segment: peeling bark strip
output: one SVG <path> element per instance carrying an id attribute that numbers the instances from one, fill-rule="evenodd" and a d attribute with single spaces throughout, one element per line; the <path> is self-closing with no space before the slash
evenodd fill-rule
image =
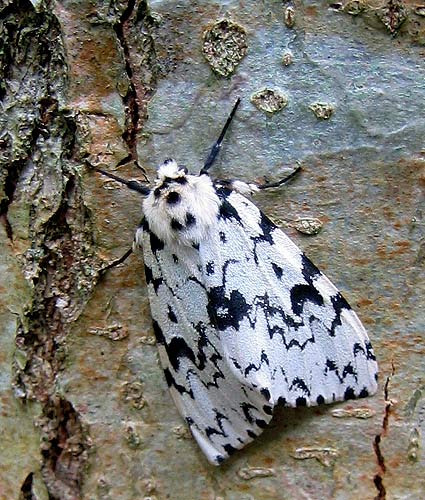
<path id="1" fill-rule="evenodd" d="M 63 114 L 58 105 L 66 84 L 66 71 L 59 24 L 50 11 L 36 12 L 29 0 L 16 0 L 0 11 L 1 25 L 0 36 L 4 49 L 0 54 L 0 95 L 6 114 L 3 118 L 7 123 L 1 142 L 2 152 L 0 159 L 0 213 L 10 239 L 14 239 L 20 249 L 27 248 L 20 257 L 23 273 L 33 293 L 30 302 L 26 304 L 17 329 L 15 354 L 12 367 L 15 393 L 23 402 L 36 401 L 40 404 L 42 416 L 36 422 L 41 434 L 41 472 L 51 499 L 78 499 L 89 443 L 78 414 L 69 402 L 56 393 L 56 376 L 63 366 L 65 341 L 71 322 L 77 318 L 95 283 L 97 274 L 91 270 L 96 262 L 93 247 L 89 217 L 81 196 L 81 190 L 72 162 L 75 137 L 75 126 L 73 120 Z M 21 486 L 21 498 L 33 498 L 32 487 L 34 473 L 29 473 Z M 13 219 L 14 227 L 7 217 L 11 204 L 22 215 Z"/>

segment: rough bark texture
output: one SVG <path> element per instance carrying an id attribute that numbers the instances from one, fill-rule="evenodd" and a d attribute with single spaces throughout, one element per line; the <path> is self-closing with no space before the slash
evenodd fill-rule
<path id="1" fill-rule="evenodd" d="M 386 0 L 223 2 L 198 1 L 82 1 L 4 0 L 0 6 L 0 151 L 0 294 L 0 428 L 3 434 L 0 455 L 0 499 L 294 499 L 421 498 L 424 490 L 424 292 L 425 239 L 424 226 L 425 177 L 423 156 L 425 7 L 414 1 Z M 284 190 L 258 195 L 258 204 L 285 227 L 290 235 L 345 293 L 368 328 L 381 368 L 381 391 L 375 398 L 322 408 L 280 411 L 265 434 L 219 469 L 208 465 L 183 425 L 167 391 L 154 346 L 141 257 L 136 255 L 101 277 L 101 265 L 119 257 L 129 248 L 140 214 L 140 197 L 86 169 L 85 159 L 102 164 L 126 177 L 152 178 L 156 165 L 169 156 L 198 170 L 237 95 L 243 102 L 216 168 L 218 176 L 251 179 L 280 177 L 299 161 L 304 173 Z M 295 219 L 318 218 L 324 225 L 318 235 L 307 237 L 295 232 Z M 263 89 L 269 89 L 268 109 L 285 101 L 285 107 L 276 113 L 262 112 L 249 99 Z"/>

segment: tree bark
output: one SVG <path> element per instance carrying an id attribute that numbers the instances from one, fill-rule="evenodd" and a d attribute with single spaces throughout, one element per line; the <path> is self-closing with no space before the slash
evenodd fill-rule
<path id="1" fill-rule="evenodd" d="M 425 178 L 423 157 L 425 72 L 423 61 L 425 10 L 415 2 L 394 0 L 326 2 L 283 1 L 245 2 L 162 1 L 60 2 L 37 0 L 3 0 L 0 9 L 0 96 L 2 107 L 0 138 L 0 241 L 0 325 L 0 426 L 3 438 L 0 454 L 0 499 L 256 499 L 297 499 L 420 498 L 424 489 L 424 291 L 425 240 L 423 215 Z M 105 274 L 101 268 L 126 253 L 141 215 L 141 197 L 87 168 L 86 159 L 126 178 L 153 179 L 156 166 L 169 156 L 198 172 L 237 96 L 243 100 L 214 170 L 218 177 L 248 180 L 277 180 L 301 162 L 303 173 L 285 189 L 258 195 L 255 200 L 340 287 L 367 327 L 380 365 L 380 392 L 369 399 L 312 409 L 281 409 L 264 434 L 218 469 L 207 464 L 174 407 L 160 368 L 151 326 L 142 259 L 137 253 Z M 322 231 L 309 236 L 296 230 L 314 227 Z"/>

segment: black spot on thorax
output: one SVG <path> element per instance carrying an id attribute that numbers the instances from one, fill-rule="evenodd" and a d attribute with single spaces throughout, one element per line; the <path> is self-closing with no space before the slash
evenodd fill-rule
<path id="1" fill-rule="evenodd" d="M 186 223 L 186 227 L 188 227 L 192 226 L 196 224 L 196 217 L 192 214 L 188 212 L 186 215 L 185 221 Z"/>
<path id="2" fill-rule="evenodd" d="M 181 196 L 178 192 L 174 191 L 170 191 L 166 196 L 166 201 L 169 205 L 173 205 L 179 203 L 181 200 Z"/>
<path id="3" fill-rule="evenodd" d="M 177 177 L 175 178 L 165 177 L 160 185 L 153 190 L 155 198 L 158 198 L 161 194 L 162 191 L 170 186 L 170 185 L 175 184 L 184 185 L 188 183 L 186 176 L 182 175 L 184 176 Z M 172 194 L 171 198 L 175 197 L 175 195 L 181 196 L 176 192 L 170 192 L 167 196 L 167 203 L 168 201 L 168 195 Z M 176 203 L 181 200 L 179 198 L 178 200 L 173 203 Z M 170 202 L 168 203 L 172 203 L 174 202 Z"/>
<path id="4" fill-rule="evenodd" d="M 182 230 L 184 226 L 176 219 L 172 217 L 170 225 L 173 230 L 177 231 Z"/>

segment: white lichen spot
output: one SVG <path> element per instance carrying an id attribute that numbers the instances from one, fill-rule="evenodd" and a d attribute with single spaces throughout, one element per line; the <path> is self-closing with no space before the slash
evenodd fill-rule
<path id="1" fill-rule="evenodd" d="M 260 477 L 268 477 L 277 475 L 273 468 L 255 467 L 246 467 L 241 469 L 237 472 L 239 477 L 245 480 L 249 480 Z"/>
<path id="2" fill-rule="evenodd" d="M 300 218 L 294 221 L 291 225 L 298 231 L 303 234 L 310 235 L 315 235 L 319 233 L 323 226 L 323 223 L 319 219 L 311 217 L 306 217 L 304 218 Z"/>
<path id="3" fill-rule="evenodd" d="M 421 438 L 420 431 L 415 426 L 411 432 L 409 437 L 409 441 L 407 453 L 407 456 L 410 462 L 417 462 L 419 458 L 420 449 L 421 445 Z"/>
<path id="4" fill-rule="evenodd" d="M 366 4 L 365 4 L 364 0 L 350 0 L 345 3 L 343 10 L 347 14 L 355 16 L 358 15 L 363 12 L 366 8 Z"/>
<path id="5" fill-rule="evenodd" d="M 139 382 L 135 381 L 136 382 L 127 382 L 122 385 L 121 391 L 124 401 L 130 403 L 133 408 L 137 409 L 141 409 L 145 406 L 146 402 L 143 395 L 143 384 Z"/>
<path id="6" fill-rule="evenodd" d="M 56 308 L 60 309 L 64 309 L 69 306 L 69 301 L 65 299 L 61 298 L 57 298 L 56 301 Z"/>
<path id="7" fill-rule="evenodd" d="M 188 427 L 181 425 L 173 427 L 172 431 L 175 436 L 179 439 L 189 439 L 193 438 Z"/>
<path id="8" fill-rule="evenodd" d="M 89 334 L 105 337 L 113 341 L 121 340 L 128 337 L 128 330 L 122 325 L 118 323 L 114 323 L 105 327 L 94 327 L 89 329 L 88 332 Z"/>
<path id="9" fill-rule="evenodd" d="M 317 119 L 324 120 L 328 120 L 332 115 L 334 111 L 334 108 L 332 104 L 328 103 L 319 102 L 315 102 L 309 106 L 309 109 L 313 112 Z"/>
<path id="10" fill-rule="evenodd" d="M 288 103 L 288 97 L 279 91 L 272 89 L 266 88 L 258 91 L 251 95 L 250 101 L 260 110 L 267 113 L 274 113 L 279 111 L 286 107 Z"/>
<path id="11" fill-rule="evenodd" d="M 392 35 L 396 35 L 398 31 L 401 27 L 403 23 L 407 20 L 408 16 L 408 12 L 404 4 L 401 0 L 388 0 L 381 8 L 376 11 L 377 16 L 387 29 Z"/>
<path id="12" fill-rule="evenodd" d="M 140 337 L 140 343 L 146 345 L 155 345 L 156 343 L 156 338 L 152 335 L 144 335 Z"/>
<path id="13" fill-rule="evenodd" d="M 247 52 L 247 35 L 245 29 L 241 26 L 226 19 L 224 19 L 215 23 L 204 32 L 202 50 L 205 58 L 215 72 L 220 75 L 226 77 L 233 73 L 236 67 Z"/>
<path id="14" fill-rule="evenodd" d="M 335 460 L 341 455 L 337 449 L 329 447 L 304 447 L 296 449 L 294 453 L 290 454 L 293 458 L 302 460 L 307 459 L 315 459 L 324 466 L 328 467 L 334 464 Z"/>
<path id="15" fill-rule="evenodd" d="M 284 9 L 284 21 L 285 25 L 289 28 L 293 28 L 295 24 L 295 9 L 291 6 L 289 6 Z"/>
<path id="16" fill-rule="evenodd" d="M 284 53 L 282 57 L 282 63 L 284 66 L 288 66 L 292 64 L 293 62 L 293 56 L 292 52 L 288 51 Z"/>
<path id="17" fill-rule="evenodd" d="M 375 411 L 367 407 L 360 407 L 356 408 L 350 408 L 346 409 L 342 408 L 336 408 L 331 411 L 332 416 L 336 418 L 349 418 L 366 419 L 371 418 L 376 415 Z"/>

